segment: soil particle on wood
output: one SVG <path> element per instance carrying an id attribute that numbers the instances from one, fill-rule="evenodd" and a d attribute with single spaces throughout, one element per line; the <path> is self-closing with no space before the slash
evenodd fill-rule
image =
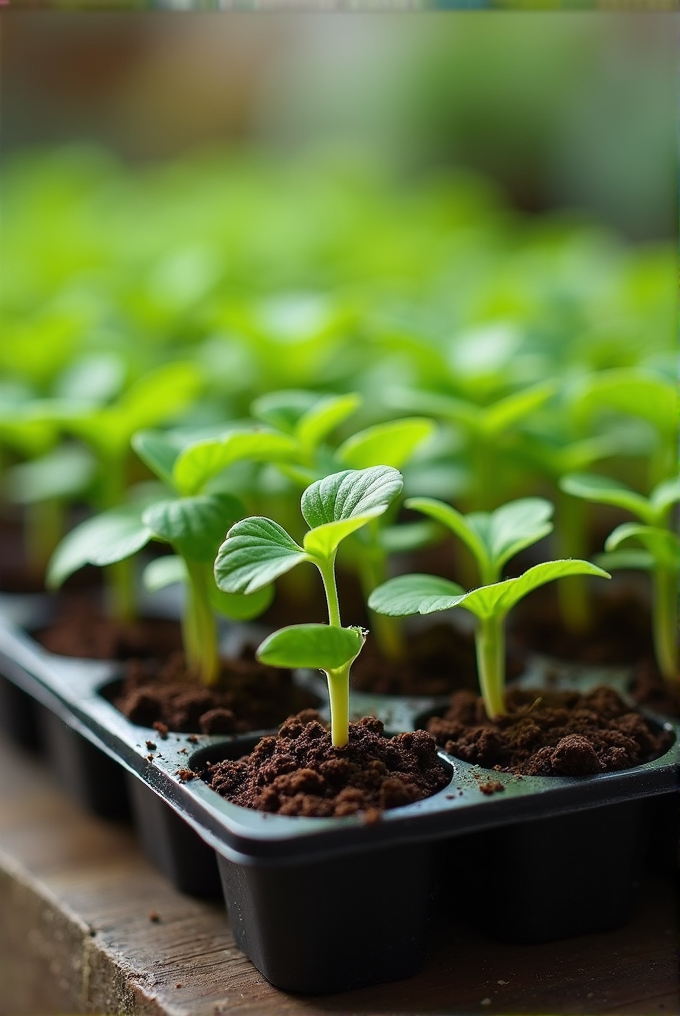
<path id="1" fill-rule="evenodd" d="M 383 736 L 383 723 L 375 717 L 367 717 L 350 724 L 350 741 L 345 747 L 333 747 L 327 726 L 316 711 L 305 710 L 285 721 L 277 735 L 262 738 L 250 755 L 235 761 L 227 760 L 208 766 L 202 777 L 216 792 L 243 807 L 290 816 L 340 817 L 363 812 L 367 821 L 376 821 L 384 810 L 403 806 L 432 795 L 447 785 L 450 777 L 438 756 L 434 739 L 424 731 L 403 733 L 390 738 Z"/>
<path id="2" fill-rule="evenodd" d="M 662 755 L 672 744 L 672 735 L 663 729 L 657 733 L 640 713 L 630 708 L 613 689 L 600 687 L 583 695 L 574 691 L 548 691 L 539 699 L 536 692 L 513 689 L 506 692 L 508 715 L 491 721 L 487 718 L 481 699 L 466 691 L 455 693 L 444 716 L 430 718 L 426 727 L 449 754 L 488 769 L 527 775 L 552 776 L 584 776 L 636 766 Z"/>
<path id="3" fill-rule="evenodd" d="M 254 647 L 245 647 L 240 658 L 222 662 L 218 683 L 208 688 L 196 682 L 188 672 L 183 654 L 177 651 L 165 660 L 135 658 L 126 662 L 122 688 L 113 698 L 113 704 L 133 722 L 155 728 L 161 737 L 166 737 L 169 730 L 186 733 L 231 734 L 274 728 L 289 713 L 317 704 L 316 698 L 293 683 L 290 671 L 266 666 L 256 661 Z"/>

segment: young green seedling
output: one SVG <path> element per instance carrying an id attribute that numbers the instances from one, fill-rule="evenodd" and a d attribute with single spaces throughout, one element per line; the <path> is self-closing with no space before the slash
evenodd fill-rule
<path id="1" fill-rule="evenodd" d="M 588 562 L 579 560 L 564 560 L 540 563 L 518 577 L 487 585 L 465 592 L 455 583 L 437 576 L 422 574 L 405 575 L 392 579 L 374 591 L 369 602 L 374 610 L 393 616 L 404 616 L 418 613 L 425 614 L 461 606 L 475 615 L 479 621 L 475 633 L 476 654 L 480 687 L 485 709 L 490 719 L 507 713 L 504 699 L 505 677 L 505 650 L 504 621 L 509 610 L 531 591 L 554 579 L 573 575 L 586 574 L 610 577 L 604 570 Z"/>
<path id="2" fill-rule="evenodd" d="M 678 656 L 676 631 L 678 566 L 678 536 L 669 526 L 672 507 L 680 501 L 680 477 L 673 477 L 657 485 L 647 498 L 611 478 L 592 474 L 570 474 L 562 480 L 563 489 L 574 496 L 590 501 L 619 507 L 629 511 L 639 519 L 639 523 L 625 523 L 614 530 L 605 543 L 606 554 L 597 558 L 609 568 L 642 568 L 651 572 L 653 587 L 652 617 L 655 652 L 659 667 L 666 680 L 677 680 Z M 642 545 L 642 549 L 619 551 L 621 545 L 631 539 Z"/>
<path id="3" fill-rule="evenodd" d="M 56 588 L 74 571 L 86 564 L 104 565 L 128 560 L 151 540 L 169 543 L 177 556 L 153 561 L 148 570 L 147 585 L 154 590 L 177 580 L 187 583 L 187 601 L 182 623 L 185 654 L 188 666 L 206 685 L 215 684 L 219 675 L 218 638 L 214 610 L 230 618 L 249 619 L 261 613 L 271 601 L 272 589 L 263 587 L 252 595 L 227 595 L 216 588 L 212 573 L 213 560 L 227 527 L 247 513 L 242 503 L 228 492 L 209 489 L 225 468 L 241 460 L 262 457 L 268 459 L 287 453 L 288 445 L 276 434 L 234 431 L 219 439 L 211 439 L 184 447 L 170 435 L 144 431 L 133 436 L 133 446 L 140 457 L 164 484 L 174 490 L 175 497 L 168 497 L 165 491 L 158 497 L 119 506 L 94 517 L 72 530 L 59 546 L 48 569 L 48 587 Z"/>
<path id="4" fill-rule="evenodd" d="M 328 608 L 328 624 L 295 625 L 284 628 L 268 637 L 258 649 L 258 659 L 276 666 L 319 668 L 326 674 L 329 690 L 332 742 L 337 747 L 347 744 L 349 717 L 349 676 L 351 665 L 363 646 L 364 634 L 360 629 L 342 627 L 335 572 L 335 560 L 339 545 L 345 538 L 385 512 L 402 489 L 403 481 L 400 473 L 392 467 L 377 466 L 360 470 L 344 470 L 314 482 L 302 494 L 300 509 L 309 528 L 300 547 L 278 523 L 264 517 L 247 518 L 233 525 L 219 550 L 215 563 L 215 578 L 219 589 L 229 593 L 254 593 L 303 562 L 311 562 L 320 571 Z"/>
<path id="5" fill-rule="evenodd" d="M 353 434 L 333 451 L 325 442 L 331 431 L 356 410 L 361 400 L 357 394 L 320 396 L 304 391 L 274 392 L 257 400 L 251 409 L 255 415 L 290 435 L 296 444 L 295 461 L 281 463 L 279 467 L 286 476 L 305 486 L 336 468 L 362 469 L 384 464 L 402 470 L 417 449 L 435 430 L 435 422 L 424 418 L 407 418 L 371 426 Z M 387 578 L 387 561 L 389 553 L 397 547 L 403 552 L 416 549 L 432 539 L 434 527 L 421 524 L 395 527 L 384 524 L 387 516 L 379 516 L 356 534 L 360 552 L 346 558 L 358 573 L 364 597 Z M 371 619 L 371 628 L 383 653 L 395 659 L 404 653 L 404 641 L 400 627 L 384 616 L 374 615 Z"/>

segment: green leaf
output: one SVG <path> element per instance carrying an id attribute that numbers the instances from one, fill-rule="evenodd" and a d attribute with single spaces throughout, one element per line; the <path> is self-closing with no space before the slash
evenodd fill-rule
<path id="1" fill-rule="evenodd" d="M 340 396 L 329 396 L 321 399 L 302 416 L 295 427 L 295 433 L 300 443 L 305 449 L 314 450 L 329 434 L 355 411 L 361 403 L 361 395 L 354 393 Z"/>
<path id="2" fill-rule="evenodd" d="M 103 566 L 125 559 L 140 550 L 154 536 L 151 530 L 143 521 L 141 508 L 137 506 L 121 506 L 88 519 L 68 533 L 55 550 L 47 570 L 46 584 L 49 589 L 56 589 L 73 573 L 87 564 Z"/>
<path id="3" fill-rule="evenodd" d="M 654 557 L 649 551 L 635 548 L 596 554 L 593 562 L 607 571 L 612 571 L 629 569 L 650 571 L 654 565 Z"/>
<path id="4" fill-rule="evenodd" d="M 378 507 L 363 515 L 324 524 L 316 527 L 305 534 L 303 544 L 305 551 L 311 555 L 327 558 L 334 552 L 341 541 L 347 536 L 365 525 L 372 519 L 382 514 L 382 510 Z"/>
<path id="5" fill-rule="evenodd" d="M 241 431 L 229 433 L 222 438 L 198 442 L 182 451 L 175 461 L 173 469 L 173 484 L 180 494 L 190 495 L 199 493 L 208 482 L 228 467 L 242 460 L 271 462 L 285 460 L 295 454 L 295 443 L 286 435 L 262 431 Z"/>
<path id="6" fill-rule="evenodd" d="M 433 433 L 436 424 L 430 419 L 413 417 L 376 425 L 363 430 L 350 437 L 337 449 L 336 456 L 338 462 L 350 467 L 358 469 L 384 464 L 399 469 L 409 460 L 417 447 Z"/>
<path id="7" fill-rule="evenodd" d="M 244 514 L 243 505 L 230 494 L 216 493 L 186 498 L 167 499 L 147 507 L 142 516 L 144 522 L 157 538 L 169 543 L 183 556 L 199 561 L 212 562 L 224 535 L 231 525 Z"/>
<path id="8" fill-rule="evenodd" d="M 590 562 L 576 559 L 568 559 L 541 563 L 531 568 L 521 576 L 478 588 L 463 594 L 455 605 L 463 607 L 481 618 L 504 617 L 510 609 L 531 591 L 553 580 L 574 575 L 596 575 L 610 579 L 608 573 Z"/>
<path id="9" fill-rule="evenodd" d="M 368 599 L 368 607 L 378 613 L 394 616 L 405 616 L 418 613 L 427 614 L 447 609 L 456 605 L 464 591 L 462 587 L 444 578 L 427 574 L 416 573 L 391 579 L 374 589 Z"/>
<path id="10" fill-rule="evenodd" d="M 274 587 L 270 585 L 265 586 L 250 594 L 224 592 L 212 583 L 208 588 L 208 596 L 213 609 L 232 620 L 247 621 L 259 616 L 270 606 L 274 595 Z"/>
<path id="11" fill-rule="evenodd" d="M 169 487 L 173 488 L 173 466 L 183 447 L 183 442 L 167 434 L 150 430 L 136 432 L 132 437 L 131 442 L 133 448 L 141 460 L 148 466 L 151 471 Z"/>
<path id="12" fill-rule="evenodd" d="M 648 500 L 618 481 L 606 476 L 576 473 L 564 476 L 559 483 L 560 489 L 569 494 L 593 502 L 611 505 L 625 509 L 647 522 L 655 521 L 656 516 Z"/>
<path id="13" fill-rule="evenodd" d="M 489 557 L 498 573 L 506 562 L 521 550 L 535 543 L 553 530 L 550 520 L 555 507 L 544 498 L 532 497 L 510 502 L 489 513 L 478 512 L 467 515 L 467 522 L 476 532 L 486 547 Z"/>
<path id="14" fill-rule="evenodd" d="M 338 627 L 320 624 L 306 624 L 286 627 L 270 635 L 259 647 L 256 654 L 260 661 L 272 666 L 296 668 L 310 668 L 321 669 L 327 672 L 344 666 L 351 662 L 360 652 L 364 641 L 362 634 L 356 629 Z"/>
<path id="15" fill-rule="evenodd" d="M 403 479 L 397 470 L 388 466 L 378 466 L 362 470 L 348 470 L 332 474 L 314 483 L 303 492 L 301 503 L 302 514 L 311 529 L 325 524 L 384 512 L 400 492 L 403 486 Z"/>
<path id="16" fill-rule="evenodd" d="M 187 569 L 184 561 L 179 555 L 165 555 L 151 561 L 144 569 L 142 575 L 142 581 L 144 588 L 151 592 L 155 592 L 170 585 L 177 584 L 184 584 L 187 580 Z"/>
<path id="17" fill-rule="evenodd" d="M 7 470 L 7 498 L 15 503 L 28 504 L 54 498 L 73 498 L 84 490 L 94 479 L 96 464 L 91 452 L 81 445 L 61 445 L 42 457 L 21 463 Z"/>
<path id="18" fill-rule="evenodd" d="M 217 586 L 224 591 L 235 593 L 251 593 L 268 584 L 300 563 L 309 559 L 303 549 L 296 544 L 283 528 L 271 520 L 263 517 L 251 517 L 236 523 L 231 529 L 219 549 L 215 563 L 215 575 Z"/>
<path id="19" fill-rule="evenodd" d="M 680 538 L 676 533 L 666 529 L 634 523 L 624 523 L 616 528 L 608 537 L 604 544 L 607 552 L 616 550 L 623 543 L 629 540 L 638 540 L 653 557 L 655 561 L 660 563 L 667 567 L 676 567 L 678 562 L 678 553 L 680 546 Z"/>
<path id="20" fill-rule="evenodd" d="M 452 507 L 437 499 L 416 497 L 407 499 L 404 506 L 421 512 L 438 521 L 460 538 L 472 553 L 482 571 L 490 564 L 488 549 L 476 528 L 470 525 L 469 517 L 465 516 Z"/>
<path id="21" fill-rule="evenodd" d="M 488 436 L 499 435 L 505 432 L 516 423 L 528 416 L 546 402 L 557 389 L 555 382 L 547 381 L 512 394 L 486 408 L 483 414 L 482 428 Z"/>

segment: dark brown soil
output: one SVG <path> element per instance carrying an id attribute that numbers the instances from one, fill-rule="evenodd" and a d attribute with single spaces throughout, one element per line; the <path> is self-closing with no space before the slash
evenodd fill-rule
<path id="1" fill-rule="evenodd" d="M 508 635 L 508 645 L 519 652 L 534 651 L 563 660 L 595 664 L 630 664 L 652 653 L 651 627 L 648 609 L 626 589 L 604 598 L 594 598 L 592 623 L 587 631 L 573 632 L 567 629 L 559 613 L 554 590 L 541 590 L 529 596 L 517 611 Z"/>
<path id="2" fill-rule="evenodd" d="M 641 662 L 636 669 L 630 691 L 637 702 L 641 705 L 647 706 L 656 712 L 673 717 L 680 717 L 680 674 L 676 683 L 672 686 L 663 679 L 655 663 L 651 658 Z"/>
<path id="3" fill-rule="evenodd" d="M 156 726 L 162 736 L 168 730 L 187 733 L 230 734 L 275 728 L 289 713 L 318 704 L 314 696 L 293 684 L 290 671 L 266 666 L 256 661 L 254 648 L 248 645 L 240 658 L 222 662 L 219 684 L 209 688 L 199 684 L 188 673 L 182 651 L 175 652 L 162 661 L 152 658 L 134 658 L 126 661 L 123 686 L 113 699 L 113 704 L 133 722 L 147 726 Z"/>
<path id="4" fill-rule="evenodd" d="M 179 621 L 162 618 L 145 618 L 127 622 L 117 621 L 102 614 L 99 595 L 95 591 L 72 593 L 59 599 L 59 613 L 51 625 L 34 633 L 34 637 L 48 650 L 56 654 L 81 658 L 122 660 L 140 654 L 162 656 L 180 648 L 182 643 Z"/>
<path id="5" fill-rule="evenodd" d="M 575 691 L 547 691 L 539 699 L 536 692 L 512 689 L 505 694 L 509 715 L 490 721 L 486 716 L 481 699 L 466 691 L 454 693 L 446 715 L 428 720 L 427 728 L 449 754 L 485 768 L 525 775 L 556 776 L 584 776 L 629 768 L 658 757 L 671 747 L 672 737 L 668 731 L 655 732 L 640 713 L 630 708 L 613 689 L 600 687 L 583 695 Z"/>
<path id="6" fill-rule="evenodd" d="M 243 807 L 284 815 L 329 817 L 351 815 L 362 811 L 367 821 L 375 821 L 383 810 L 399 807 L 430 796 L 446 786 L 450 777 L 438 756 L 434 739 L 423 731 L 403 733 L 388 739 L 384 735 L 382 722 L 374 717 L 366 717 L 350 725 L 350 742 L 342 748 L 333 748 L 327 727 L 317 712 L 307 710 L 287 719 L 276 736 L 263 737 L 250 755 L 236 761 L 228 760 L 209 766 L 203 777 L 216 792 Z"/>

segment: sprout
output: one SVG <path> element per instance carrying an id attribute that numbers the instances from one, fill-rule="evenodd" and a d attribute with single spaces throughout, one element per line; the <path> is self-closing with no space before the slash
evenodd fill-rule
<path id="1" fill-rule="evenodd" d="M 300 547 L 276 521 L 262 517 L 247 518 L 233 525 L 219 550 L 215 564 L 215 576 L 218 587 L 228 593 L 252 594 L 306 560 L 317 566 L 322 579 L 328 610 L 328 624 L 306 624 L 289 626 L 270 635 L 259 648 L 257 655 L 261 661 L 275 666 L 319 668 L 326 674 L 329 689 L 332 743 L 338 747 L 346 745 L 349 735 L 349 676 L 351 665 L 363 646 L 365 634 L 361 629 L 342 627 L 335 574 L 335 560 L 339 545 L 348 536 L 384 513 L 402 489 L 402 475 L 390 466 L 377 466 L 365 469 L 340 471 L 313 483 L 302 493 L 301 512 L 309 528 Z"/>
<path id="2" fill-rule="evenodd" d="M 403 575 L 390 580 L 373 592 L 369 602 L 372 609 L 393 616 L 401 616 L 419 613 L 425 614 L 457 607 L 464 607 L 478 618 L 475 639 L 479 681 L 485 709 L 490 719 L 507 713 L 504 701 L 505 675 L 505 654 L 504 621 L 509 610 L 531 591 L 554 579 L 571 575 L 588 574 L 610 577 L 605 571 L 591 563 L 580 560 L 562 560 L 541 563 L 531 568 L 519 577 L 508 579 L 465 592 L 455 583 L 437 576 L 422 574 Z"/>

